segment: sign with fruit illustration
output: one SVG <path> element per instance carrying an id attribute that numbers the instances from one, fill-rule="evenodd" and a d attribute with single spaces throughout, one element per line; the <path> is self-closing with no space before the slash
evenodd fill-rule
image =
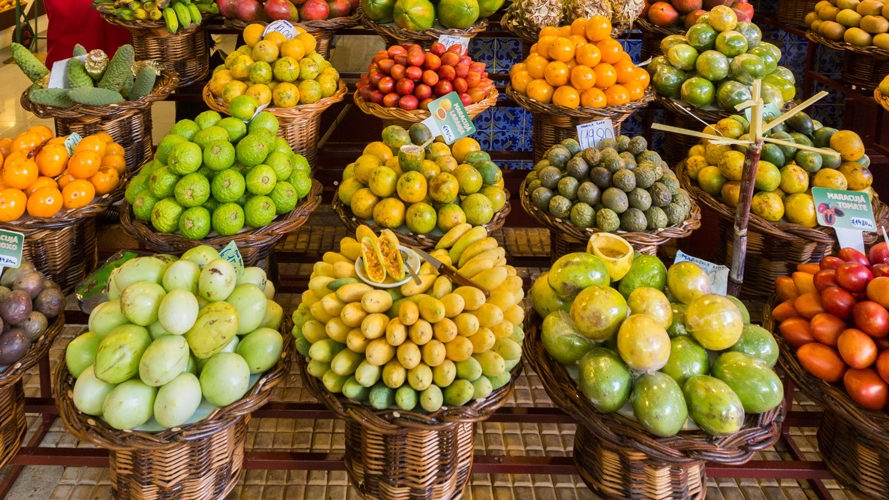
<path id="1" fill-rule="evenodd" d="M 812 193 L 816 209 L 818 221 L 820 225 L 833 227 L 837 229 L 848 229 L 860 231 L 876 231 L 876 227 L 869 195 L 865 192 L 854 192 L 842 190 L 814 187 Z"/>
<path id="2" fill-rule="evenodd" d="M 473 134 L 477 130 L 456 92 L 452 92 L 428 104 L 431 117 L 421 122 L 433 131 L 433 136 L 441 135 L 447 144 L 453 144 L 456 140 Z"/>
<path id="3" fill-rule="evenodd" d="M 0 229 L 0 267 L 18 268 L 20 266 L 24 244 L 24 236 L 22 233 L 13 231 Z"/>

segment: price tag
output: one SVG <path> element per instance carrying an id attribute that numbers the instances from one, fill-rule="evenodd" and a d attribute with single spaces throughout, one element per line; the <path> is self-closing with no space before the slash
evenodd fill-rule
<path id="1" fill-rule="evenodd" d="M 75 148 L 83 138 L 77 133 L 73 132 L 65 139 L 64 144 L 68 153 L 69 157 L 73 155 Z"/>
<path id="2" fill-rule="evenodd" d="M 20 267 L 24 244 L 24 233 L 0 229 L 0 267 L 18 268 Z"/>
<path id="3" fill-rule="evenodd" d="M 717 294 L 724 295 L 727 293 L 727 287 L 729 272 L 729 268 L 722 265 L 718 265 L 702 259 L 688 255 L 681 251 L 677 251 L 676 255 L 674 259 L 674 263 L 685 262 L 693 262 L 703 269 L 707 273 L 710 278 L 712 291 Z"/>
<path id="4" fill-rule="evenodd" d="M 444 45 L 446 49 L 454 45 L 460 45 L 462 48 L 462 54 L 468 53 L 470 39 L 469 37 L 450 35 L 441 35 L 438 40 L 438 42 Z"/>
<path id="5" fill-rule="evenodd" d="M 67 66 L 72 59 L 77 59 L 83 62 L 86 60 L 86 55 L 55 61 L 51 69 L 49 81 L 46 88 L 67 88 L 66 81 Z"/>
<path id="6" fill-rule="evenodd" d="M 257 107 L 252 117 L 248 120 L 244 120 L 244 123 L 248 123 L 252 121 L 260 112 L 267 108 L 270 104 L 271 103 L 267 103 L 257 106 Z"/>
<path id="7" fill-rule="evenodd" d="M 820 225 L 834 228 L 841 247 L 849 247 L 864 251 L 862 231 L 876 231 L 876 226 L 869 194 L 864 192 L 842 190 L 814 187 L 812 193 L 816 210 L 816 218 Z"/>
<path id="8" fill-rule="evenodd" d="M 432 133 L 433 137 L 441 135 L 447 144 L 452 144 L 457 140 L 475 133 L 476 128 L 456 92 L 452 92 L 429 103 L 428 107 L 431 116 L 422 122 Z"/>
<path id="9" fill-rule="evenodd" d="M 763 109 L 763 117 L 766 118 L 766 117 L 775 118 L 781 115 L 781 110 L 772 102 L 764 104 Z M 749 122 L 751 118 L 752 106 L 745 108 L 744 112 L 745 116 Z"/>
<path id="10" fill-rule="evenodd" d="M 615 138 L 613 124 L 609 118 L 601 120 L 585 123 L 577 126 L 578 141 L 583 149 L 590 148 L 597 148 L 602 140 Z"/>
<path id="11" fill-rule="evenodd" d="M 269 33 L 274 32 L 280 33 L 286 37 L 284 38 L 291 39 L 295 37 L 299 34 L 299 31 L 293 24 L 286 20 L 275 20 L 267 25 L 261 36 L 264 37 Z"/>
<path id="12" fill-rule="evenodd" d="M 234 241 L 230 241 L 220 252 L 220 257 L 230 262 L 236 270 L 239 277 L 243 271 L 244 267 L 243 259 L 238 249 L 237 245 Z"/>

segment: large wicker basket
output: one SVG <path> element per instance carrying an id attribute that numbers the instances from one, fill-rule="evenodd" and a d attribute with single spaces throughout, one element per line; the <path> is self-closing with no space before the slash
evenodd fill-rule
<path id="1" fill-rule="evenodd" d="M 294 347 L 286 320 L 282 330 L 284 349 L 276 365 L 260 377 L 243 398 L 230 405 L 216 410 L 199 422 L 156 433 L 136 431 L 121 431 L 111 428 L 101 419 L 84 414 L 77 410 L 72 401 L 74 381 L 63 361 L 54 372 L 53 390 L 63 423 L 74 436 L 109 451 L 109 465 L 114 496 L 119 500 L 134 499 L 156 500 L 165 499 L 212 500 L 224 498 L 235 487 L 243 468 L 247 426 L 252 412 L 261 407 L 269 400 L 273 388 L 281 382 L 289 371 Z"/>
<path id="2" fill-rule="evenodd" d="M 533 26 L 524 24 L 511 19 L 508 11 L 504 10 L 500 21 L 500 25 L 502 29 L 509 31 L 524 42 L 526 42 L 526 48 L 538 41 L 541 26 Z M 612 26 L 611 37 L 617 39 L 633 29 L 633 20 L 628 23 Z"/>
<path id="3" fill-rule="evenodd" d="M 402 28 L 394 23 L 377 23 L 360 13 L 359 22 L 365 27 L 374 31 L 385 40 L 387 45 L 416 43 L 427 49 L 443 35 L 459 36 L 472 38 L 485 30 L 488 24 L 486 19 L 480 19 L 467 29 L 448 29 L 436 23 L 432 28 L 422 31 L 415 31 Z"/>
<path id="4" fill-rule="evenodd" d="M 357 12 L 349 16 L 339 17 L 322 20 L 314 20 L 295 23 L 295 25 L 303 29 L 315 37 L 316 41 L 316 46 L 315 51 L 322 55 L 325 59 L 329 58 L 331 42 L 336 31 L 353 27 L 359 24 L 359 13 Z M 236 19 L 225 18 L 225 25 L 237 29 L 243 30 L 249 23 Z"/>
<path id="5" fill-rule="evenodd" d="M 684 26 L 678 26 L 664 27 L 655 25 L 643 17 L 636 19 L 635 23 L 642 33 L 642 42 L 641 59 L 645 60 L 652 57 L 663 55 L 660 46 L 660 42 L 664 37 L 675 34 L 684 34 L 685 30 Z"/>
<path id="6" fill-rule="evenodd" d="M 747 237 L 747 255 L 741 297 L 754 302 L 754 306 L 763 305 L 774 292 L 775 278 L 792 273 L 797 264 L 818 260 L 822 257 L 831 253 L 837 244 L 833 230 L 823 227 L 810 228 L 787 222 L 770 222 L 751 212 Z M 703 208 L 718 219 L 719 235 L 713 239 L 720 242 L 721 249 L 717 253 L 721 258 L 716 262 L 727 265 L 731 264 L 735 216 L 735 210 L 706 192 L 689 178 L 685 165 L 682 161 L 675 169 L 681 184 Z M 886 225 L 889 218 L 889 207 L 874 198 L 874 215 L 878 225 Z M 865 243 L 872 243 L 878 237 L 877 233 L 865 233 Z"/>
<path id="7" fill-rule="evenodd" d="M 179 76 L 178 86 L 186 86 L 204 79 L 210 71 L 209 54 L 209 35 L 206 31 L 204 22 L 207 16 L 203 17 L 200 23 L 196 23 L 186 28 L 181 28 L 174 34 L 170 33 L 163 21 L 139 20 L 129 21 L 113 16 L 114 4 L 95 4 L 104 20 L 110 24 L 124 28 L 131 32 L 136 60 L 157 60 L 168 70 Z"/>
<path id="8" fill-rule="evenodd" d="M 430 414 L 393 410 L 377 410 L 329 392 L 317 379 L 306 372 L 304 358 L 298 357 L 303 383 L 314 396 L 345 422 L 345 447 L 344 460 L 347 472 L 354 486 L 364 498 L 386 500 L 424 500 L 457 499 L 463 495 L 472 471 L 476 423 L 484 421 L 506 401 L 512 393 L 515 378 L 521 370 L 521 363 L 514 369 L 512 381 L 484 399 L 461 407 L 445 408 Z"/>
<path id="9" fill-rule="evenodd" d="M 748 415 L 741 430 L 731 435 L 719 437 L 711 436 L 700 430 L 687 430 L 669 438 L 657 438 L 650 434 L 636 421 L 616 413 L 606 414 L 598 412 L 580 391 L 564 366 L 550 359 L 539 338 L 540 318 L 533 313 L 526 321 L 527 326 L 524 347 L 524 356 L 533 366 L 547 393 L 556 405 L 575 419 L 578 425 L 575 437 L 574 458 L 583 479 L 595 492 L 611 498 L 636 499 L 669 499 L 704 498 L 706 494 L 705 462 L 740 465 L 750 460 L 754 453 L 772 445 L 779 437 L 785 410 L 782 404 L 772 411 L 756 415 Z"/>
<path id="10" fill-rule="evenodd" d="M 24 373 L 46 356 L 52 343 L 64 327 L 65 320 L 63 312 L 52 321 L 42 335 L 33 342 L 29 350 L 23 358 L 0 373 L 0 468 L 6 466 L 15 456 L 20 448 L 26 433 L 26 421 L 24 407 L 24 393 L 22 379 Z"/>
<path id="11" fill-rule="evenodd" d="M 549 147 L 567 138 L 577 138 L 576 127 L 581 124 L 602 119 L 610 119 L 613 125 L 615 136 L 619 135 L 621 123 L 636 111 L 645 107 L 655 98 L 652 88 L 647 89 L 643 98 L 621 106 L 611 106 L 603 108 L 568 108 L 551 104 L 544 104 L 514 90 L 511 85 L 507 85 L 507 94 L 515 103 L 533 114 L 533 140 L 534 162 L 541 160 Z"/>
<path id="12" fill-rule="evenodd" d="M 797 387 L 824 409 L 823 417 L 817 432 L 817 438 L 821 455 L 837 480 L 845 486 L 867 497 L 885 499 L 889 498 L 889 477 L 886 473 L 886 468 L 889 464 L 889 415 L 884 411 L 873 411 L 864 409 L 855 404 L 841 386 L 833 385 L 813 376 L 800 365 L 791 347 L 782 337 L 770 312 L 772 307 L 778 303 L 774 297 L 764 315 L 763 327 L 773 332 L 780 347 L 780 366 Z"/>
<path id="13" fill-rule="evenodd" d="M 842 82 L 868 90 L 874 89 L 889 71 L 889 51 L 875 46 L 857 46 L 844 41 L 837 41 L 831 40 L 811 31 L 806 31 L 806 38 L 813 42 L 817 43 L 831 49 L 843 51 L 843 61 Z"/>
<path id="14" fill-rule="evenodd" d="M 350 232 L 354 232 L 361 224 L 366 225 L 372 228 L 376 231 L 381 229 L 371 220 L 364 220 L 357 217 L 353 214 L 350 208 L 342 203 L 338 196 L 333 196 L 332 208 L 344 225 L 348 228 Z M 395 233 L 401 243 L 407 245 L 424 249 L 429 249 L 434 247 L 438 242 L 442 235 L 434 236 L 430 234 L 423 235 L 395 230 Z M 507 217 L 511 210 L 511 205 L 509 199 L 509 192 L 506 190 L 506 203 L 500 210 L 495 213 L 491 221 L 484 225 L 490 234 L 504 226 Z"/>
<path id="15" fill-rule="evenodd" d="M 415 110 L 406 110 L 399 108 L 391 108 L 367 101 L 356 91 L 353 96 L 353 100 L 355 104 L 363 113 L 374 116 L 381 119 L 383 123 L 383 127 L 390 125 L 397 125 L 407 128 L 414 123 L 417 123 L 429 118 L 430 114 L 428 110 L 419 109 Z M 492 88 L 491 92 L 482 100 L 476 103 L 471 104 L 465 108 L 470 118 L 474 119 L 485 110 L 496 105 L 499 94 L 496 88 Z"/>
<path id="16" fill-rule="evenodd" d="M 345 83 L 340 79 L 339 88 L 334 94 L 315 103 L 299 105 L 287 108 L 268 107 L 264 110 L 276 115 L 280 125 L 278 134 L 286 139 L 294 151 L 305 156 L 311 166 L 316 164 L 318 143 L 321 137 L 320 130 L 321 116 L 324 111 L 332 105 L 343 100 L 347 90 Z M 218 112 L 228 114 L 228 107 L 226 103 L 212 95 L 209 89 L 206 85 L 203 90 L 203 99 L 210 108 Z"/>
<path id="17" fill-rule="evenodd" d="M 155 232 L 150 225 L 134 217 L 131 207 L 124 201 L 121 208 L 120 219 L 122 229 L 129 235 L 155 252 L 178 254 L 198 245 L 208 245 L 220 250 L 232 241 L 236 243 L 246 266 L 268 267 L 267 260 L 275 244 L 282 238 L 301 227 L 320 204 L 323 187 L 319 181 L 313 180 L 311 192 L 289 213 L 279 217 L 270 224 L 262 228 L 243 231 L 231 236 L 215 236 L 200 240 L 190 240 L 178 234 Z"/>
<path id="18" fill-rule="evenodd" d="M 520 187 L 520 197 L 522 206 L 526 212 L 551 231 L 551 258 L 554 260 L 563 255 L 576 251 L 585 251 L 586 243 L 592 235 L 600 231 L 594 228 L 580 228 L 563 219 L 555 217 L 537 207 L 531 200 L 526 188 L 528 183 L 527 178 Z M 658 247 L 672 240 L 686 237 L 701 226 L 701 213 L 698 204 L 692 200 L 692 206 L 687 218 L 680 224 L 657 230 L 641 232 L 630 232 L 620 231 L 616 233 L 628 241 L 637 252 L 656 256 Z"/>
<path id="19" fill-rule="evenodd" d="M 124 148 L 127 169 L 132 172 L 151 159 L 153 155 L 151 106 L 154 102 L 165 100 L 176 88 L 179 81 L 175 73 L 165 69 L 158 78 L 152 92 L 139 99 L 106 106 L 75 105 L 69 108 L 62 108 L 40 105 L 29 100 L 28 93 L 30 88 L 24 91 L 20 99 L 23 108 L 41 118 L 53 118 L 57 136 L 67 135 L 75 132 L 84 137 L 99 132 L 106 132 L 119 144 Z"/>

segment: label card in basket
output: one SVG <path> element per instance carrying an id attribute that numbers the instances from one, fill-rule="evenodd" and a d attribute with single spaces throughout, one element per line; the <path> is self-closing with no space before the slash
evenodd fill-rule
<path id="1" fill-rule="evenodd" d="M 21 262 L 24 244 L 24 233 L 0 229 L 0 270 L 7 267 L 12 268 L 18 268 Z"/>
<path id="2" fill-rule="evenodd" d="M 219 253 L 222 258 L 229 261 L 235 268 L 239 276 L 244 268 L 244 263 L 235 241 L 230 241 Z"/>
<path id="3" fill-rule="evenodd" d="M 578 141 L 582 149 L 591 148 L 597 148 L 600 142 L 606 139 L 615 139 L 613 124 L 610 119 L 603 119 L 578 125 L 577 128 Z"/>
<path id="4" fill-rule="evenodd" d="M 864 252 L 863 231 L 877 231 L 869 193 L 863 192 L 842 190 L 814 187 L 812 193 L 816 210 L 816 218 L 820 225 L 834 228 L 841 247 L 851 247 Z"/>
<path id="5" fill-rule="evenodd" d="M 446 50 L 452 46 L 456 45 L 460 45 L 464 54 L 468 53 L 470 39 L 469 37 L 453 35 L 441 35 L 438 40 L 438 42 L 445 46 Z"/>
<path id="6" fill-rule="evenodd" d="M 475 126 L 456 92 L 452 92 L 429 103 L 428 107 L 431 116 L 422 122 L 430 129 L 433 137 L 442 136 L 447 144 L 451 144 L 459 139 L 473 134 L 476 130 Z"/>
<path id="7" fill-rule="evenodd" d="M 266 27 L 262 34 L 264 38 L 268 33 L 275 32 L 281 33 L 283 35 L 289 40 L 295 37 L 299 34 L 299 30 L 291 23 L 285 20 L 275 20 L 266 26 Z"/>
<path id="8" fill-rule="evenodd" d="M 67 66 L 71 59 L 77 59 L 83 62 L 86 60 L 86 55 L 55 61 L 51 69 L 49 81 L 46 88 L 65 88 L 65 76 L 67 72 Z"/>
<path id="9" fill-rule="evenodd" d="M 727 294 L 727 287 L 729 272 L 729 268 L 722 265 L 718 265 L 702 259 L 688 255 L 681 251 L 678 251 L 674 259 L 674 263 L 684 262 L 686 261 L 695 263 L 705 271 L 710 278 L 712 287 L 712 292 L 721 295 Z"/>
<path id="10" fill-rule="evenodd" d="M 77 132 L 73 132 L 65 139 L 64 144 L 68 153 L 69 157 L 73 155 L 75 147 L 78 145 L 82 138 Z"/>

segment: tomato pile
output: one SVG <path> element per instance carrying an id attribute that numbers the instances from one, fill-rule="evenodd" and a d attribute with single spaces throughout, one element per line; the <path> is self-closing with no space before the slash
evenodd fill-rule
<path id="1" fill-rule="evenodd" d="M 842 383 L 849 396 L 861 407 L 873 410 L 885 409 L 889 396 L 889 275 L 889 248 L 884 241 L 870 248 L 866 255 L 852 248 L 844 248 L 835 256 L 824 257 L 819 263 L 800 264 L 793 274 L 776 278 L 776 292 L 781 302 L 772 311 L 772 316 L 779 324 L 778 329 L 783 338 L 796 349 L 796 357 L 804 369 L 814 376 L 830 383 Z"/>
<path id="2" fill-rule="evenodd" d="M 115 142 L 107 133 L 101 132 L 82 138 L 70 155 L 65 143 L 67 136 L 55 137 L 49 128 L 38 124 L 13 138 L 0 138 L 0 222 L 10 222 L 18 219 L 26 213 L 33 217 L 45 218 L 52 217 L 63 210 L 80 208 L 92 202 L 95 197 L 111 192 L 117 187 L 126 168 L 124 148 Z"/>

